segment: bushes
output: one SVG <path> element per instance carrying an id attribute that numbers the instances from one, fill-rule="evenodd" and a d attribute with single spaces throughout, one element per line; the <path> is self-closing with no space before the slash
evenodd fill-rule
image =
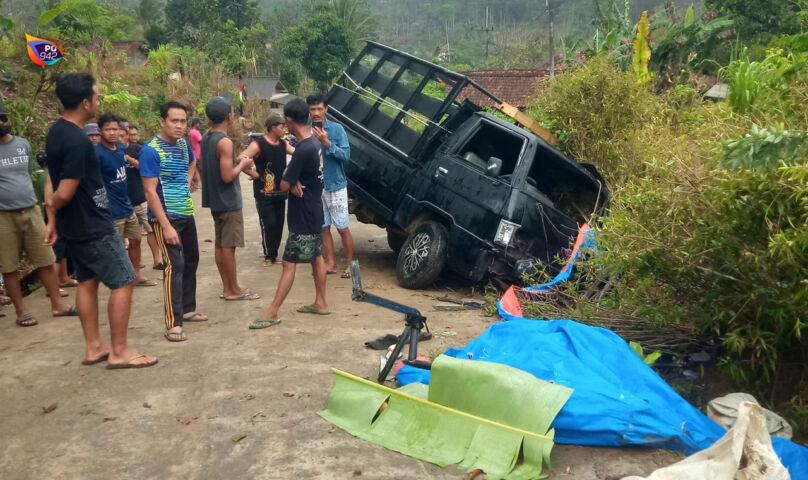
<path id="1" fill-rule="evenodd" d="M 798 393 L 800 379 L 805 379 L 808 296 L 808 133 L 807 113 L 808 76 L 797 67 L 775 81 L 750 104 L 734 113 L 727 104 L 705 104 L 690 95 L 686 85 L 658 97 L 636 82 L 634 75 L 616 72 L 607 58 L 597 57 L 587 65 L 559 76 L 534 98 L 530 111 L 539 120 L 555 120 L 567 137 L 559 148 L 576 160 L 594 163 L 603 173 L 612 191 L 611 213 L 599 221 L 599 254 L 580 265 L 585 278 L 602 279 L 604 270 L 611 273 L 612 294 L 600 303 L 611 307 L 614 315 L 639 316 L 660 324 L 684 324 L 718 336 L 724 345 L 723 371 L 772 403 Z M 754 127 L 758 121 L 778 126 Z M 738 71 L 748 68 L 738 63 Z"/>

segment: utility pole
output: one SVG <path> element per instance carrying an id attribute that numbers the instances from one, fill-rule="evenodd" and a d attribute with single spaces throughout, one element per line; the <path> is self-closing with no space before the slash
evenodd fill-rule
<path id="1" fill-rule="evenodd" d="M 549 43 L 550 65 L 550 76 L 554 78 L 555 62 L 554 39 L 553 36 L 553 11 L 552 4 L 551 0 L 545 0 L 548 16 L 548 27 Z"/>
<path id="2" fill-rule="evenodd" d="M 486 32 L 485 55 L 485 66 L 487 70 L 489 67 L 489 53 L 490 37 L 490 33 L 493 29 L 493 22 L 489 20 L 490 16 L 489 8 L 490 7 L 486 6 L 485 15 L 485 21 L 483 30 Z"/>

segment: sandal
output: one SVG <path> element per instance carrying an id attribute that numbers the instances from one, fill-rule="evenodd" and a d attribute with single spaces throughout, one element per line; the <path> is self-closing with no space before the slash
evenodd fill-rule
<path id="1" fill-rule="evenodd" d="M 165 270 L 166 266 L 166 262 L 162 261 L 157 264 L 153 265 L 152 269 L 155 270 Z"/>
<path id="2" fill-rule="evenodd" d="M 61 288 L 59 288 L 59 291 L 60 297 L 67 297 L 68 295 L 68 293 Z M 46 291 L 46 297 L 50 298 L 49 292 L 48 294 Z"/>
<path id="3" fill-rule="evenodd" d="M 197 312 L 195 312 L 190 315 L 186 316 L 183 316 L 183 323 L 188 322 L 203 322 L 208 321 L 208 316 L 207 318 L 204 314 Z"/>
<path id="4" fill-rule="evenodd" d="M 185 335 L 184 330 L 180 330 L 179 332 L 175 332 L 167 331 L 164 335 L 167 340 L 171 342 L 182 342 L 187 340 L 187 337 Z"/>
<path id="5" fill-rule="evenodd" d="M 346 279 L 350 279 L 351 277 L 351 275 L 349 271 L 348 271 L 341 273 L 341 278 Z"/>
<path id="6" fill-rule="evenodd" d="M 17 318 L 16 322 L 18 326 L 25 327 L 34 326 L 38 324 L 38 320 L 34 319 L 32 313 L 27 313 Z"/>
<path id="7" fill-rule="evenodd" d="M 136 283 L 135 286 L 156 286 L 157 284 L 156 282 L 149 279 L 145 279 Z"/>
<path id="8" fill-rule="evenodd" d="M 61 312 L 52 312 L 53 316 L 54 317 L 56 317 L 78 316 L 78 314 L 77 308 L 75 305 L 71 305 L 68 309 L 68 310 Z"/>
<path id="9" fill-rule="evenodd" d="M 234 297 L 230 297 L 220 296 L 220 297 L 227 301 L 238 301 L 255 300 L 260 299 L 260 296 L 250 290 L 247 292 L 239 296 Z"/>
<path id="10" fill-rule="evenodd" d="M 269 319 L 263 319 L 257 318 L 249 325 L 249 329 L 262 329 L 277 325 L 281 323 L 280 319 L 275 320 Z"/>
<path id="11" fill-rule="evenodd" d="M 128 361 L 124 363 L 118 364 L 113 364 L 111 363 L 107 365 L 106 369 L 116 369 L 139 368 L 144 368 L 152 366 L 158 363 L 158 361 L 155 357 L 155 360 L 150 362 L 138 363 L 132 363 L 132 361 L 137 359 L 146 357 L 146 355 L 140 354 L 132 358 Z"/>
<path id="12" fill-rule="evenodd" d="M 77 287 L 78 283 L 78 281 L 72 279 L 66 282 L 60 283 L 59 287 L 62 288 L 66 288 Z"/>
<path id="13" fill-rule="evenodd" d="M 304 305 L 306 306 L 301 307 L 296 310 L 299 313 L 303 313 L 321 315 L 329 315 L 332 313 L 329 311 L 321 311 L 314 308 L 309 305 Z"/>

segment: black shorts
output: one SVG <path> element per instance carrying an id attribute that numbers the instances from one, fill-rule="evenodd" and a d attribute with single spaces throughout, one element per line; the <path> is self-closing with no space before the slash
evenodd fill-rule
<path id="1" fill-rule="evenodd" d="M 117 233 L 111 233 L 99 239 L 82 242 L 66 241 L 67 255 L 74 265 L 76 281 L 81 282 L 97 278 L 105 285 L 112 290 L 125 286 L 135 279 L 136 274 L 128 255 L 122 239 Z"/>
<path id="2" fill-rule="evenodd" d="M 317 258 L 323 255 L 322 233 L 310 234 L 298 234 L 290 232 L 287 239 L 283 255 L 282 260 L 286 262 L 297 263 L 311 263 L 315 262 Z"/>

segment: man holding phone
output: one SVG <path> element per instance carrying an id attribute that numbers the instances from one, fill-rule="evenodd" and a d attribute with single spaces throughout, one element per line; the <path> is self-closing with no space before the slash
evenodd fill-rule
<path id="1" fill-rule="evenodd" d="M 335 225 L 340 236 L 347 259 L 348 265 L 342 274 L 342 278 L 350 278 L 350 263 L 353 259 L 353 241 L 349 226 L 349 217 L 347 187 L 347 181 L 344 170 L 343 164 L 350 160 L 350 148 L 347 136 L 343 127 L 339 124 L 326 119 L 328 108 L 325 96 L 321 93 L 316 93 L 308 96 L 306 100 L 312 122 L 311 134 L 322 144 L 324 187 L 322 200 L 324 215 L 324 221 L 322 237 L 327 274 L 337 273 L 337 266 L 333 239 L 331 235 L 331 224 Z"/>

